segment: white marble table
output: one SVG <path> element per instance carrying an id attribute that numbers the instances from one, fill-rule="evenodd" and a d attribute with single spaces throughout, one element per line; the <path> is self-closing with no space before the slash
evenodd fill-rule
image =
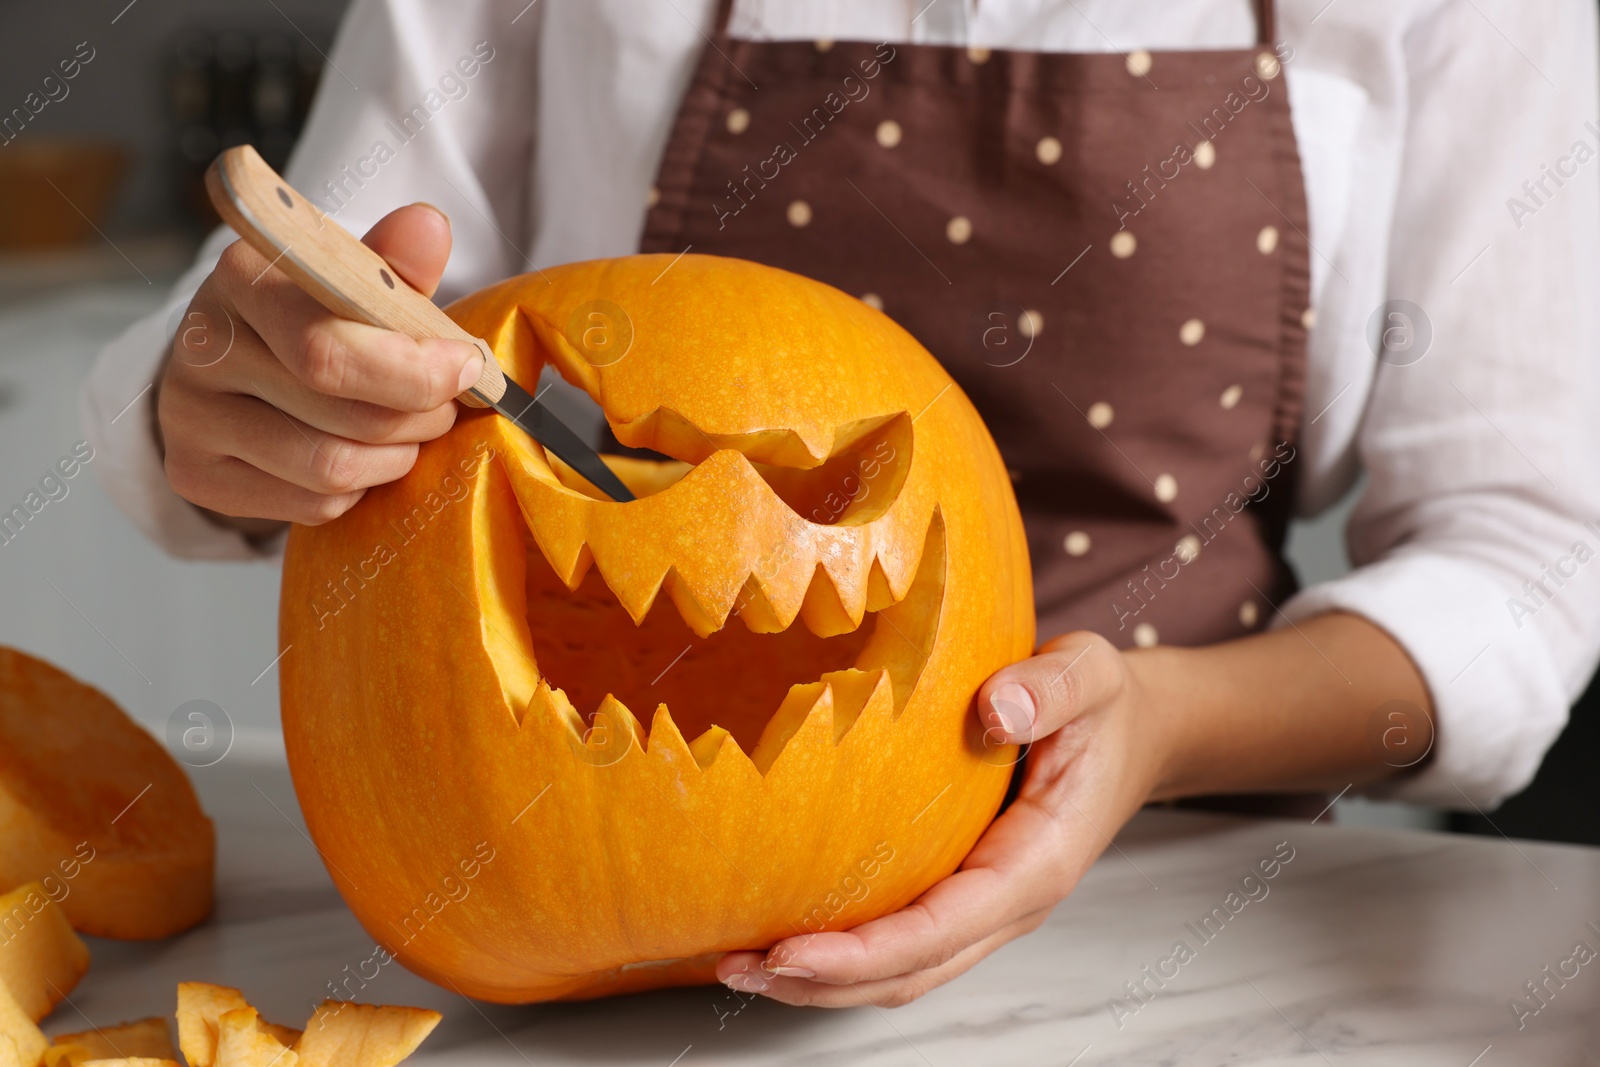
<path id="1" fill-rule="evenodd" d="M 1570 980 L 1548 979 L 1548 1005 L 1519 1028 L 1508 1002 L 1549 965 L 1555 974 L 1580 940 L 1600 951 L 1600 878 L 1600 850 L 1170 812 L 1140 816 L 1042 930 L 1004 949 L 959 980 L 900 1010 L 801 1011 L 708 986 L 594 1002 L 516 1008 L 476 1004 L 389 965 L 359 996 L 366 1001 L 434 1006 L 446 1019 L 412 1062 L 427 1065 L 574 1065 L 835 1064 L 927 1067 L 1148 1064 L 1355 1064 L 1459 1067 L 1600 1064 L 1600 960 L 1566 966 Z M 172 1011 L 177 980 L 206 980 L 242 987 L 268 1019 L 298 1026 L 327 989 L 372 954 L 372 944 L 343 906 L 303 830 L 286 772 L 270 754 L 235 752 L 215 767 L 192 772 L 220 834 L 219 907 L 213 922 L 173 942 L 141 946 L 93 941 L 94 967 L 49 1028 L 60 1031 Z M 1294 857 L 1270 879 L 1245 885 L 1252 896 L 1207 944 L 1190 927 L 1225 900 L 1258 861 L 1291 848 Z M 1150 966 L 1148 1002 L 1109 1006 Z M 1154 984 L 1179 939 L 1194 951 L 1188 963 L 1168 962 L 1164 988 Z"/>

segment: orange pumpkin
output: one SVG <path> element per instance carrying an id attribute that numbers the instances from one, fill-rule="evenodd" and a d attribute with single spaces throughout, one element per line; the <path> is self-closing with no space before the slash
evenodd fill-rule
<path id="1" fill-rule="evenodd" d="M 583 997 L 712 980 L 716 955 L 809 931 L 846 928 L 903 906 L 957 867 L 999 807 L 1015 753 L 984 744 L 969 705 L 987 675 L 1031 652 L 1035 625 L 1025 539 L 1005 467 L 978 414 L 936 361 L 891 319 L 835 289 L 785 272 L 729 258 L 637 256 L 570 265 L 512 279 L 458 302 L 449 313 L 496 349 L 513 378 L 533 384 L 547 362 L 596 400 L 621 443 L 674 457 L 609 459 L 639 500 L 609 502 L 500 417 L 471 413 L 422 451 L 414 470 L 325 527 L 294 529 L 287 550 L 282 601 L 283 719 L 296 788 L 312 835 L 345 899 L 374 938 L 411 970 L 477 998 L 507 1002 Z"/>

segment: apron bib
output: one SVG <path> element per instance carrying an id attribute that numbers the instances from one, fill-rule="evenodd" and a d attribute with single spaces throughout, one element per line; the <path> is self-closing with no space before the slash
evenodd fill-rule
<path id="1" fill-rule="evenodd" d="M 642 252 L 704 252 L 758 261 L 827 282 L 889 314 L 936 356 L 982 413 L 1010 469 L 1029 537 L 1041 640 L 1076 628 L 1099 631 L 1119 646 L 1212 643 L 1259 629 L 1295 581 L 1280 553 L 1293 498 L 1295 444 L 1301 415 L 1310 279 L 1304 190 L 1284 79 L 1274 50 L 1271 0 L 1257 4 L 1258 46 L 1247 50 L 1065 54 L 850 42 L 759 42 L 730 39 L 724 0 L 712 46 L 704 50 L 667 145 L 642 240 Z"/>

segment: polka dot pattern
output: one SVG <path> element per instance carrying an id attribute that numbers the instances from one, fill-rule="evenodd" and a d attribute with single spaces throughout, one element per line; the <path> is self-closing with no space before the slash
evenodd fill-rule
<path id="1" fill-rule="evenodd" d="M 902 63 L 841 112 L 784 133 L 873 49 L 860 41 L 804 40 L 743 45 L 739 64 L 762 91 L 719 69 L 720 96 L 702 98 L 696 145 L 677 144 L 658 182 L 642 250 L 739 256 L 815 277 L 892 316 L 934 353 L 988 421 L 1024 510 L 1040 598 L 1041 638 L 1084 626 L 1114 633 L 1121 645 L 1200 644 L 1243 633 L 1265 622 L 1269 606 L 1251 593 L 1246 577 L 1276 599 L 1271 552 L 1249 523 L 1234 523 L 1224 541 L 1209 541 L 1204 519 L 1256 462 L 1286 431 L 1285 384 L 1303 380 L 1279 349 L 1302 342 L 1292 323 L 1316 321 L 1305 285 L 1303 182 L 1294 170 L 1285 93 L 1274 93 L 1225 121 L 1205 118 L 1242 73 L 1277 76 L 1265 47 L 1179 57 L 1161 51 L 1017 57 L 980 47 L 939 50 L 937 65 L 975 107 L 937 109 L 903 91 Z M 1118 122 L 1085 124 L 1050 95 L 1024 91 L 993 101 L 993 88 L 1032 81 L 1036 69 L 1044 85 L 1084 85 L 1117 110 Z M 1152 607 L 1130 598 L 1125 628 L 1090 591 L 1121 590 L 1149 564 L 1148 581 L 1166 581 Z M 770 142 L 787 142 L 797 153 L 773 166 Z M 982 343 L 997 324 L 1009 339 L 1003 350 Z M 1247 176 L 1271 198 L 1275 212 L 1244 182 Z M 1262 503 L 1272 516 L 1286 493 Z"/>

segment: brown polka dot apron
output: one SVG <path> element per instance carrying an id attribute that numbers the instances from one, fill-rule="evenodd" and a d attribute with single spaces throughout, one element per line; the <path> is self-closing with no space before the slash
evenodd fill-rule
<path id="1" fill-rule="evenodd" d="M 642 243 L 643 251 L 712 253 L 755 260 L 822 280 L 883 309 L 939 358 L 986 420 L 1010 468 L 1030 539 L 1041 640 L 1074 628 L 1099 631 L 1120 646 L 1211 643 L 1259 628 L 1295 581 L 1280 552 L 1292 498 L 1308 313 L 1309 268 L 1303 181 L 1268 1 L 1257 4 L 1258 44 L 1254 49 L 1115 54 L 1054 54 L 859 42 L 755 42 L 730 39 L 724 0 L 714 41 L 703 53 L 667 145 Z"/>

